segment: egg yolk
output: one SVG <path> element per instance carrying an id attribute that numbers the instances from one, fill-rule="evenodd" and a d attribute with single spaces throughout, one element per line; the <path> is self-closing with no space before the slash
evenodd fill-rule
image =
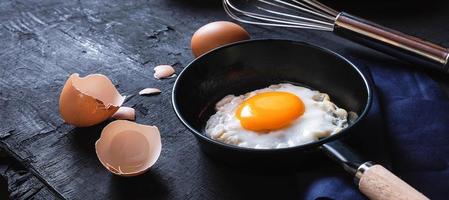
<path id="1" fill-rule="evenodd" d="M 297 96 L 287 92 L 264 92 L 251 97 L 240 104 L 236 111 L 236 116 L 240 121 L 242 127 L 248 130 L 257 131 L 259 132 L 275 130 L 283 128 L 289 125 L 294 120 L 301 116 L 305 110 L 304 102 Z"/>

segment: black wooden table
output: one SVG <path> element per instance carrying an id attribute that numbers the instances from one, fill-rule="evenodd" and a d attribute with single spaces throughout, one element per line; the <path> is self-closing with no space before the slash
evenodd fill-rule
<path id="1" fill-rule="evenodd" d="M 6 0 L 0 2 L 0 144 L 1 151 L 0 173 L 10 192 L 10 196 L 15 199 L 56 199 L 61 198 L 76 199 L 236 199 L 249 197 L 286 199 L 301 198 L 298 187 L 306 187 L 294 173 L 268 174 L 249 173 L 214 162 L 200 152 L 193 137 L 177 119 L 171 107 L 171 89 L 175 79 L 155 80 L 152 76 L 154 66 L 160 64 L 172 64 L 178 73 L 193 57 L 190 51 L 190 37 L 195 30 L 202 25 L 215 20 L 228 20 L 223 11 L 219 0 L 94 0 L 61 1 L 57 0 Z M 112 175 L 102 167 L 95 154 L 94 145 L 104 124 L 89 128 L 77 128 L 63 123 L 58 113 L 58 99 L 62 86 L 69 75 L 76 72 L 81 74 L 102 73 L 111 78 L 122 94 L 128 96 L 125 105 L 136 109 L 138 123 L 157 125 L 161 131 L 163 146 L 161 157 L 149 173 L 135 178 L 123 178 Z M 354 2 L 340 1 L 336 6 L 391 27 L 449 46 L 449 5 L 441 1 L 435 6 L 411 1 L 392 3 L 373 1 Z M 336 51 L 353 59 L 363 60 L 367 64 L 390 58 L 335 36 L 330 33 L 245 26 L 254 38 L 283 38 L 307 41 Z M 162 90 L 162 95 L 144 97 L 135 94 L 144 87 L 156 87 Z M 429 74 L 447 88 L 447 77 Z M 336 170 L 341 170 L 336 166 L 330 166 Z"/>

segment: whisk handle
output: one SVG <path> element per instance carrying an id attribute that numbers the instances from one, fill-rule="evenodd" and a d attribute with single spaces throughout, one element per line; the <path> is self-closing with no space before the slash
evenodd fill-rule
<path id="1" fill-rule="evenodd" d="M 404 60 L 421 66 L 435 69 L 449 74 L 449 49 L 421 39 L 382 26 L 374 23 L 351 15 L 343 12 L 336 17 L 334 32 L 341 36 L 393 56 L 400 58 Z"/>

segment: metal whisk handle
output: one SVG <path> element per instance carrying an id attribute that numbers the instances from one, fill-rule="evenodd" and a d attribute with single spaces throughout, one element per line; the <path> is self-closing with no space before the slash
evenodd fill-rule
<path id="1" fill-rule="evenodd" d="M 387 28 L 366 20 L 342 12 L 336 18 L 335 23 L 334 32 L 339 35 L 346 38 L 380 51 L 416 64 L 435 69 L 448 73 L 449 73 L 449 49 L 397 31 Z"/>

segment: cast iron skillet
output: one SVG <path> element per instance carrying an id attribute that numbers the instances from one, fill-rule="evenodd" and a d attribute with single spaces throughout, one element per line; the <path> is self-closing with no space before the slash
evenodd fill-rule
<path id="1" fill-rule="evenodd" d="M 337 139 L 344 137 L 365 117 L 371 105 L 372 97 L 370 86 L 363 74 L 350 61 L 331 51 L 305 43 L 285 40 L 271 40 L 254 40 L 235 43 L 214 50 L 196 59 L 185 67 L 176 80 L 173 90 L 172 98 L 174 110 L 181 121 L 194 135 L 199 143 L 201 149 L 212 157 L 230 163 L 238 163 L 238 165 L 268 166 L 272 165 L 281 166 L 302 165 L 306 163 L 313 163 L 318 156 L 323 151 L 342 164 L 345 169 L 354 176 L 362 192 L 372 199 L 387 198 L 397 194 L 404 197 L 425 197 L 381 166 L 364 161 Z M 229 94 L 241 95 L 247 92 L 283 82 L 304 86 L 329 94 L 333 102 L 345 109 L 356 112 L 359 116 L 349 127 L 334 135 L 314 142 L 295 147 L 280 149 L 249 149 L 226 144 L 208 138 L 203 131 L 207 120 L 215 112 L 214 107 L 219 100 Z"/>

